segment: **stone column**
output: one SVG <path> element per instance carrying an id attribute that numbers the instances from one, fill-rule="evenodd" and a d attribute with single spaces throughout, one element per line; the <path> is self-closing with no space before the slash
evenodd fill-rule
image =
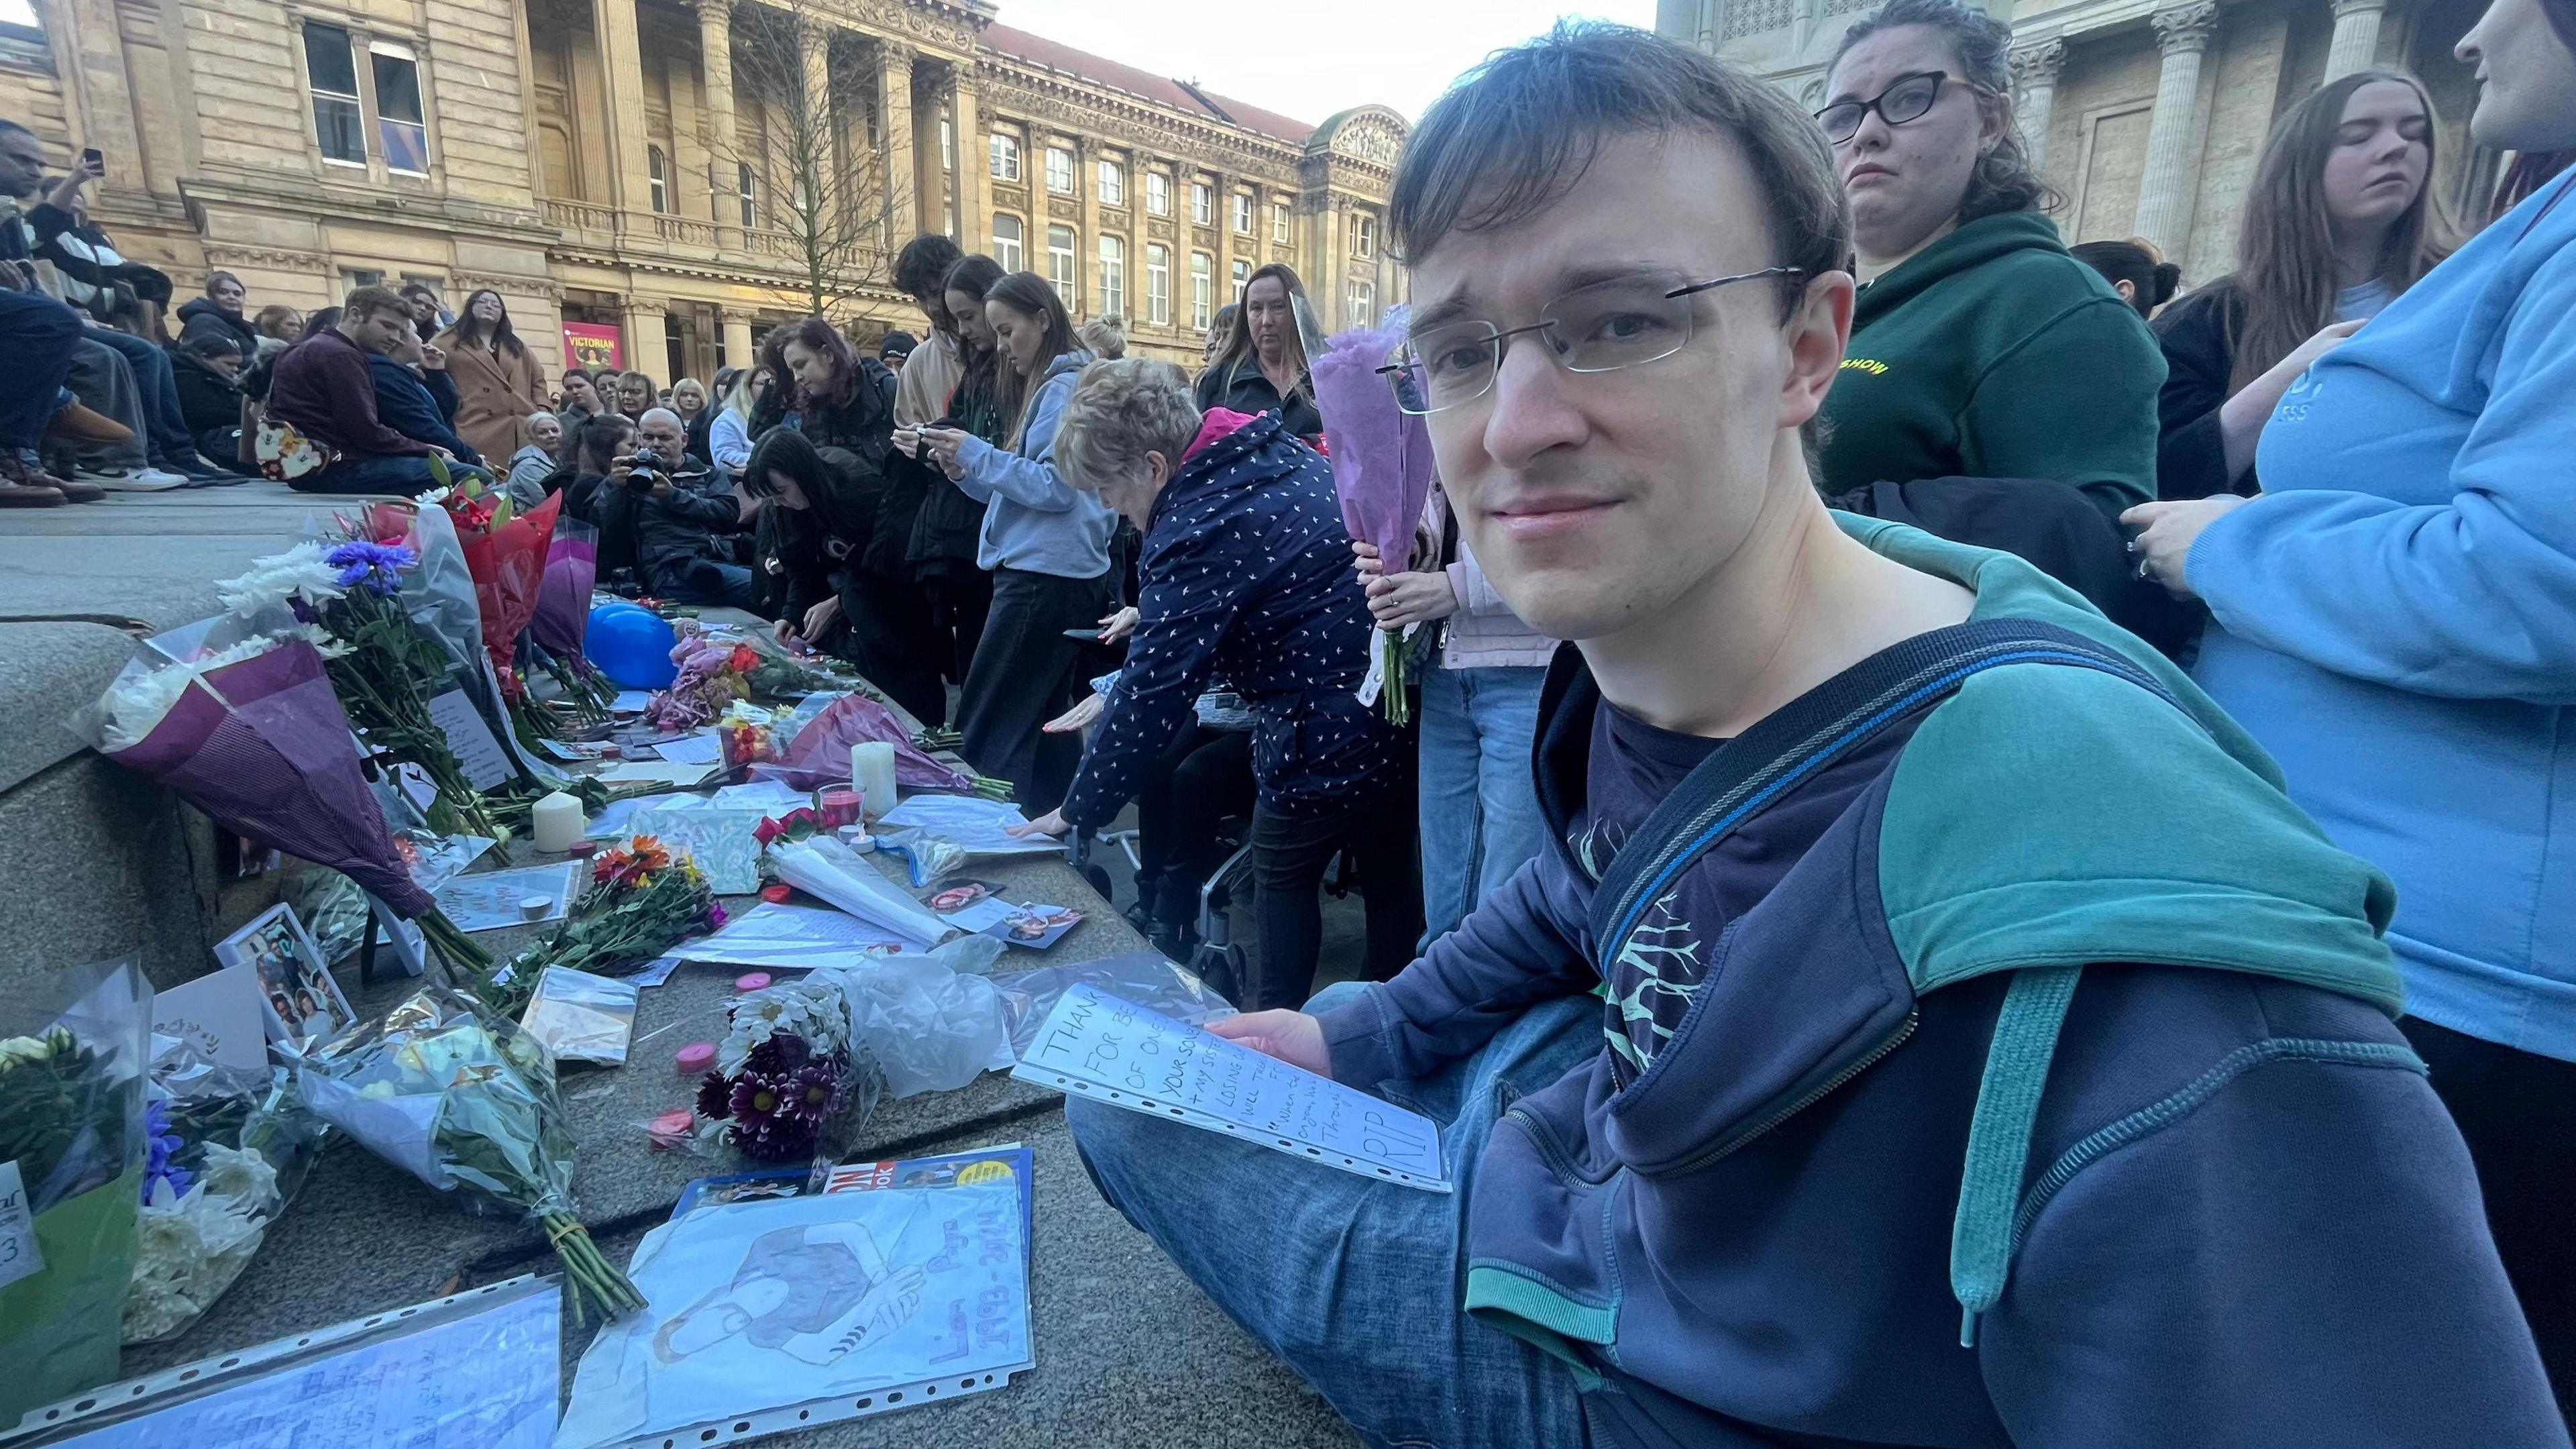
<path id="1" fill-rule="evenodd" d="M 2170 255 L 2181 255 L 2192 198 L 2192 167 L 2189 152 L 2203 60 L 2217 26 L 2218 8 L 2214 0 L 2199 1 L 2158 11 L 2151 16 L 2163 57 L 2152 112 L 2143 173 L 2132 229 Z"/>
<path id="2" fill-rule="evenodd" d="M 1099 255 L 1099 238 L 1103 235 L 1098 190 L 1097 164 L 1103 153 L 1097 138 L 1077 135 L 1074 140 L 1076 198 L 1078 203 L 1079 231 L 1076 242 L 1076 274 L 1083 305 L 1075 309 L 1079 316 L 1087 318 L 1105 316 L 1109 312 Z M 1122 297 L 1119 309 L 1123 315 L 1125 304 Z"/>
<path id="3" fill-rule="evenodd" d="M 814 144 L 821 154 L 814 159 L 820 172 L 817 195 L 810 199 L 816 231 L 830 236 L 834 223 L 834 193 L 838 182 L 842 149 L 830 87 L 830 26 L 818 17 L 809 15 L 795 17 L 802 75 L 797 103 L 803 110 L 808 134 L 818 138 Z"/>
<path id="4" fill-rule="evenodd" d="M 1235 239 L 1231 218 L 1231 178 L 1211 171 L 1209 183 L 1213 199 L 1214 228 L 1216 233 L 1215 272 L 1218 308 L 1241 299 L 1234 293 L 1233 270 Z"/>
<path id="5" fill-rule="evenodd" d="M 730 36 L 731 0 L 694 0 L 700 26 L 701 86 L 705 101 L 705 119 L 714 180 L 709 201 L 711 218 L 718 224 L 720 245 L 740 247 L 738 168 L 742 160 L 734 100 Z"/>
<path id="6" fill-rule="evenodd" d="M 882 243 L 889 256 L 923 226 L 917 200 L 912 70 L 913 52 L 907 45 L 881 38 L 875 44 L 877 72 L 878 148 L 881 168 Z"/>
<path id="7" fill-rule="evenodd" d="M 2063 40 L 2053 38 L 2013 48 L 2008 53 L 2010 73 L 2019 97 L 2015 112 L 2029 163 L 2034 170 L 2043 170 L 2049 138 L 2054 91 L 2067 52 Z"/>
<path id="8" fill-rule="evenodd" d="M 723 366 L 748 367 L 754 364 L 750 314 L 727 309 L 720 312 Z"/>
<path id="9" fill-rule="evenodd" d="M 666 385 L 676 380 L 667 375 L 670 366 L 666 317 L 668 305 L 664 300 L 628 297 L 622 305 L 622 340 L 626 369 L 650 374 L 659 384 Z"/>
<path id="10" fill-rule="evenodd" d="M 946 232 L 945 204 L 952 178 L 943 170 L 940 142 L 941 123 L 947 112 L 947 92 L 954 72 L 947 66 L 935 65 L 926 73 L 915 70 L 909 128 L 913 141 L 913 173 L 915 179 L 912 208 L 915 233 Z"/>
<path id="11" fill-rule="evenodd" d="M 621 212 L 649 212 L 650 188 L 644 108 L 644 88 L 636 0 L 592 0 L 592 13 L 606 95 L 605 138 L 610 157 L 611 201 Z"/>
<path id="12" fill-rule="evenodd" d="M 955 182 L 959 189 L 959 244 L 966 252 L 991 252 L 988 146 L 979 117 L 978 100 L 970 69 L 961 69 L 950 90 L 950 109 L 957 137 L 959 155 Z"/>
<path id="13" fill-rule="evenodd" d="M 2385 0 L 2332 0 L 2334 23 L 2323 79 L 2329 81 L 2373 66 L 2376 60 L 2379 35 L 2386 8 Z"/>

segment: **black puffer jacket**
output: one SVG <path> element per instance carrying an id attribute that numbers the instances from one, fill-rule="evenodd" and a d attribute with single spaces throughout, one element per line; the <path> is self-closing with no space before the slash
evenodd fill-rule
<path id="1" fill-rule="evenodd" d="M 256 356 L 259 336 L 248 318 L 224 312 L 209 298 L 199 297 L 181 305 L 175 313 L 182 323 L 181 342 L 216 331 L 229 336 L 238 342 L 246 360 Z"/>
<path id="2" fill-rule="evenodd" d="M 893 414 L 897 378 L 874 359 L 861 358 L 859 378 L 847 402 L 799 409 L 787 422 L 820 449 L 835 449 L 847 457 L 831 459 L 853 508 L 864 498 L 868 524 L 864 534 L 850 532 L 846 518 L 834 528 L 855 552 L 858 567 L 887 578 L 910 578 L 905 559 L 914 523 L 925 489 L 918 469 L 891 469 Z"/>
<path id="3" fill-rule="evenodd" d="M 926 577 L 957 574 L 977 570 L 978 538 L 987 507 L 927 465 L 915 464 L 923 473 L 923 494 L 905 554 L 915 576 Z M 940 423 L 962 429 L 999 447 L 1005 439 L 994 394 L 995 374 L 989 357 L 970 367 L 953 392 Z"/>
<path id="4" fill-rule="evenodd" d="M 228 377 L 197 356 L 179 350 L 170 356 L 179 405 L 189 432 L 196 435 L 240 425 L 241 391 L 233 377 Z"/>

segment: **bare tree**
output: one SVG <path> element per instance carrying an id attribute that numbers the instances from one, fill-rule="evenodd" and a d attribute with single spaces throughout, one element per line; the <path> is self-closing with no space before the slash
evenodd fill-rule
<path id="1" fill-rule="evenodd" d="M 889 281 L 900 199 L 889 184 L 892 148 L 909 145 L 908 115 L 887 116 L 872 87 L 834 86 L 829 14 L 811 0 L 789 0 L 783 4 L 741 5 L 735 13 L 743 19 L 733 39 L 737 97 L 758 100 L 760 115 L 752 134 L 728 148 L 753 169 L 765 193 L 759 217 L 769 235 L 750 238 L 751 246 L 777 258 L 787 279 L 776 288 L 782 303 L 842 321 L 860 291 Z"/>

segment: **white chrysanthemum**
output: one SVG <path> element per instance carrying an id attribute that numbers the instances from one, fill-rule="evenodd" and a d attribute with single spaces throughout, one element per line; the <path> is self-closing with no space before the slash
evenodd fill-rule
<path id="1" fill-rule="evenodd" d="M 136 1219 L 137 1258 L 121 1327 L 127 1343 L 156 1339 L 175 1332 L 203 1314 L 240 1274 L 263 1239 L 266 1222 L 277 1206 L 273 1173 L 255 1153 L 238 1152 L 208 1143 L 210 1171 L 244 1177 L 267 1201 L 264 1207 L 201 1182 L 176 1202 L 143 1204 Z M 236 1163 L 218 1168 L 217 1153 L 259 1161 L 265 1180 Z"/>
<path id="2" fill-rule="evenodd" d="M 201 659 L 167 665 L 120 678 L 105 695 L 101 738 L 109 751 L 122 750 L 140 743 L 159 724 L 185 691 L 205 673 L 270 652 L 280 641 L 275 637 L 260 634 Z"/>
<path id="3" fill-rule="evenodd" d="M 204 1143 L 204 1165 L 200 1181 L 207 1193 L 226 1202 L 229 1213 L 256 1217 L 272 1213 L 282 1206 L 275 1168 L 258 1152 L 231 1148 L 215 1142 Z"/>
<path id="4" fill-rule="evenodd" d="M 234 613 L 246 618 L 300 595 L 308 604 L 318 604 L 341 597 L 346 591 L 338 582 L 338 570 L 327 562 L 328 546 L 318 542 L 306 542 L 290 548 L 287 552 L 255 561 L 249 572 L 218 586 L 221 602 Z"/>
<path id="5" fill-rule="evenodd" d="M 440 486 L 418 496 L 416 502 L 424 506 L 441 506 L 451 496 L 453 489 L 447 486 Z"/>

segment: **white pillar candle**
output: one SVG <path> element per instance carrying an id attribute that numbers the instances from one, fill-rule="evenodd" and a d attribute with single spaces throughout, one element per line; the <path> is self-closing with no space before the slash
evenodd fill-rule
<path id="1" fill-rule="evenodd" d="M 867 817 L 880 817 L 893 808 L 897 802 L 897 788 L 895 772 L 895 747 L 891 742 L 865 741 L 851 746 L 852 779 L 861 796 L 861 807 Z"/>
<path id="2" fill-rule="evenodd" d="M 531 813 L 533 846 L 539 852 L 560 853 L 569 851 L 584 837 L 585 815 L 581 801 L 569 793 L 553 792 L 535 801 Z"/>

